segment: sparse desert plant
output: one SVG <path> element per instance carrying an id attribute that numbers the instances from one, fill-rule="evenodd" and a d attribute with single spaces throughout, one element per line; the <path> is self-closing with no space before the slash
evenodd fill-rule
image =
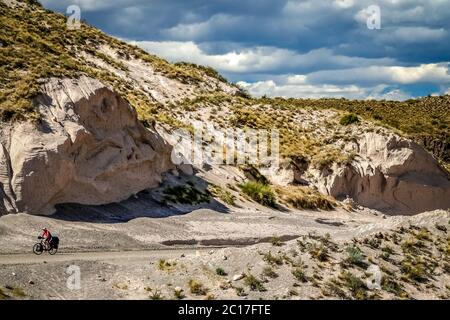
<path id="1" fill-rule="evenodd" d="M 246 296 L 246 294 L 244 288 L 240 287 L 234 287 L 234 288 L 236 292 L 237 296 L 244 297 L 242 296 Z"/>
<path id="2" fill-rule="evenodd" d="M 391 255 L 395 254 L 394 250 L 390 247 L 389 246 L 385 246 L 381 248 L 381 255 L 380 253 L 379 257 L 386 261 L 390 261 L 391 257 Z"/>
<path id="3" fill-rule="evenodd" d="M 259 182 L 249 181 L 240 185 L 240 187 L 243 193 L 248 196 L 255 201 L 265 206 L 271 207 L 275 207 L 276 205 L 275 195 L 271 187 L 268 185 Z"/>
<path id="4" fill-rule="evenodd" d="M 329 255 L 327 247 L 321 243 L 320 245 L 318 244 L 312 244 L 309 249 L 309 252 L 312 258 L 319 260 L 317 261 L 325 262 L 329 260 Z"/>
<path id="5" fill-rule="evenodd" d="M 348 257 L 344 260 L 344 264 L 345 263 L 365 268 L 366 268 L 368 263 L 364 262 L 364 255 L 361 250 L 361 249 L 356 246 L 351 246 L 346 248 L 347 256 Z"/>
<path id="6" fill-rule="evenodd" d="M 158 265 L 157 265 L 159 270 L 164 271 L 169 271 L 174 267 L 176 266 L 176 262 L 170 262 L 164 259 L 159 259 L 158 261 Z"/>
<path id="7" fill-rule="evenodd" d="M 259 279 L 252 275 L 253 274 L 248 273 L 247 275 L 246 273 L 244 280 L 244 284 L 248 286 L 249 287 L 251 291 L 261 291 L 259 292 L 266 291 L 266 290 L 263 284 Z"/>
<path id="8" fill-rule="evenodd" d="M 369 238 L 371 239 L 367 239 L 367 244 L 371 247 L 375 249 L 378 249 L 381 244 L 381 240 L 376 238 Z"/>
<path id="9" fill-rule="evenodd" d="M 227 272 L 225 272 L 225 270 L 223 268 L 219 267 L 217 269 L 216 267 L 216 271 L 215 269 L 217 275 L 222 276 L 227 276 Z"/>
<path id="10" fill-rule="evenodd" d="M 367 297 L 366 290 L 367 292 L 367 287 L 363 281 L 361 279 L 354 275 L 349 272 L 343 272 L 339 277 L 343 280 L 344 284 L 350 291 L 355 299 L 360 300 L 366 299 Z"/>
<path id="11" fill-rule="evenodd" d="M 273 279 L 278 277 L 278 275 L 271 266 L 267 266 L 263 268 L 262 275 L 265 277 L 271 278 Z"/>
<path id="12" fill-rule="evenodd" d="M 188 286 L 189 288 L 191 293 L 195 295 L 201 296 L 202 295 L 206 295 L 208 290 L 203 286 L 203 284 L 198 281 L 194 279 L 192 279 L 188 282 Z"/>
<path id="13" fill-rule="evenodd" d="M 165 298 L 162 295 L 161 291 L 159 290 L 150 290 L 151 292 L 150 296 L 148 297 L 152 300 L 162 300 Z"/>
<path id="14" fill-rule="evenodd" d="M 356 123 L 360 122 L 360 121 L 357 115 L 353 113 L 351 113 L 343 116 L 340 120 L 340 124 L 346 126 Z"/>
<path id="15" fill-rule="evenodd" d="M 406 239 L 401 243 L 401 247 L 404 253 L 415 253 L 419 252 L 420 248 L 423 248 L 424 245 L 423 242 L 414 238 L 411 237 Z"/>
<path id="16" fill-rule="evenodd" d="M 304 269 L 301 267 L 294 267 L 291 272 L 294 277 L 299 281 L 303 282 L 307 282 L 308 281 L 306 276 L 305 273 Z"/>
<path id="17" fill-rule="evenodd" d="M 205 296 L 205 300 L 216 300 L 216 296 L 212 293 L 207 293 L 206 298 Z"/>
<path id="18" fill-rule="evenodd" d="M 405 291 L 403 286 L 391 276 L 386 276 L 385 274 L 382 278 L 381 283 L 381 288 L 387 292 L 394 294 L 395 296 L 404 298 L 408 296 L 407 295 Z"/>
<path id="19" fill-rule="evenodd" d="M 445 255 L 450 256 L 450 238 L 448 238 L 446 242 L 440 247 L 440 249 Z"/>
<path id="20" fill-rule="evenodd" d="M 423 259 L 419 257 L 415 258 L 408 256 L 401 263 L 400 271 L 405 274 L 408 279 L 415 282 L 425 282 L 428 280 L 427 267 Z"/>
<path id="21" fill-rule="evenodd" d="M 385 252 L 389 254 L 390 255 L 396 254 L 395 253 L 395 252 L 393 248 L 389 246 L 385 245 L 387 246 L 385 246 L 381 248 L 382 252 Z"/>
<path id="22" fill-rule="evenodd" d="M 430 231 L 429 230 L 425 228 L 421 228 L 416 235 L 416 238 L 419 240 L 430 241 L 431 239 Z"/>
<path id="23" fill-rule="evenodd" d="M 184 292 L 183 294 L 183 290 L 179 290 L 175 289 L 174 290 L 173 294 L 175 299 L 180 300 L 184 299 L 185 297 Z"/>
<path id="24" fill-rule="evenodd" d="M 282 246 L 283 244 L 283 243 L 280 237 L 274 236 L 270 239 L 270 243 L 274 246 Z"/>
<path id="25" fill-rule="evenodd" d="M 127 290 L 129 289 L 128 285 L 125 284 L 115 283 L 114 282 L 113 287 L 114 287 L 121 290 Z"/>
<path id="26" fill-rule="evenodd" d="M 283 264 L 283 257 L 282 257 L 278 255 L 273 255 L 270 251 L 264 254 L 263 255 L 263 260 L 268 263 L 272 265 L 277 265 L 279 266 Z"/>
<path id="27" fill-rule="evenodd" d="M 216 185 L 210 185 L 207 190 L 215 197 L 219 198 L 222 201 L 227 204 L 231 205 L 235 205 L 236 197 L 227 190 L 223 188 Z"/>

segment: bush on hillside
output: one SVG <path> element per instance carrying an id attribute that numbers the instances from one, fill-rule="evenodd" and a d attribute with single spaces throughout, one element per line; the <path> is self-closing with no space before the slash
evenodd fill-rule
<path id="1" fill-rule="evenodd" d="M 345 115 L 340 119 L 340 124 L 346 126 L 356 123 L 360 122 L 358 116 L 352 113 Z"/>

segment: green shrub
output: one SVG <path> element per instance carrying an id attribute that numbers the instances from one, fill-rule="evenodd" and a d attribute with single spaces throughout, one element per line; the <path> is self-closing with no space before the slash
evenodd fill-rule
<path id="1" fill-rule="evenodd" d="M 227 274 L 224 270 L 224 269 L 219 267 L 217 268 L 216 269 L 216 274 L 220 276 L 227 276 Z"/>
<path id="2" fill-rule="evenodd" d="M 307 279 L 303 268 L 299 267 L 297 267 L 292 270 L 292 275 L 298 280 L 302 282 L 307 282 Z"/>
<path id="3" fill-rule="evenodd" d="M 210 201 L 210 197 L 209 193 L 199 191 L 199 190 L 194 187 L 190 185 L 177 186 L 171 187 L 164 190 L 164 194 L 166 195 L 166 199 L 173 202 L 192 205 L 209 202 Z"/>
<path id="4" fill-rule="evenodd" d="M 278 255 L 272 255 L 272 253 L 270 251 L 263 255 L 263 260 L 268 263 L 272 265 L 279 265 L 279 266 L 283 264 L 283 257 L 282 257 Z"/>
<path id="5" fill-rule="evenodd" d="M 419 240 L 431 241 L 431 235 L 429 230 L 425 228 L 421 228 L 416 235 L 416 238 Z"/>
<path id="6" fill-rule="evenodd" d="M 358 116 L 352 113 L 345 115 L 340 119 L 340 124 L 346 126 L 356 123 L 360 122 Z"/>
<path id="7" fill-rule="evenodd" d="M 241 191 L 255 201 L 265 206 L 271 207 L 275 207 L 276 205 L 275 195 L 271 187 L 267 185 L 257 182 L 250 181 L 240 185 Z"/>
<path id="8" fill-rule="evenodd" d="M 266 291 L 266 290 L 264 286 L 261 281 L 254 276 L 250 274 L 247 274 L 244 279 L 244 284 L 248 286 L 249 287 L 251 291 L 261 291 L 259 292 Z"/>
<path id="9" fill-rule="evenodd" d="M 366 299 L 367 295 L 366 296 L 367 287 L 363 281 L 349 272 L 344 272 L 344 273 L 340 275 L 340 277 L 344 282 L 345 286 L 349 289 L 355 299 L 360 300 Z"/>
<path id="10" fill-rule="evenodd" d="M 401 268 L 402 273 L 406 275 L 409 279 L 415 282 L 426 282 L 428 277 L 427 268 L 425 262 L 420 258 L 414 258 L 410 256 L 406 257 L 401 263 Z"/>
<path id="11" fill-rule="evenodd" d="M 271 266 L 267 266 L 263 268 L 262 275 L 266 277 L 273 278 L 273 279 L 278 277 L 278 275 Z"/>
<path id="12" fill-rule="evenodd" d="M 347 247 L 346 251 L 348 256 L 347 257 L 345 261 L 346 262 L 363 268 L 367 267 L 367 263 L 365 262 L 364 261 L 364 256 L 360 248 L 356 247 L 357 246 L 353 246 L 351 247 Z"/>

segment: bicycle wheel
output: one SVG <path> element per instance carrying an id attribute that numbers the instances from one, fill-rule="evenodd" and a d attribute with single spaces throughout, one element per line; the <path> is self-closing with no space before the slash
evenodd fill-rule
<path id="1" fill-rule="evenodd" d="M 53 247 L 48 250 L 48 251 L 50 255 L 55 255 L 57 253 L 57 249 Z"/>
<path id="2" fill-rule="evenodd" d="M 43 253 L 44 249 L 41 243 L 36 243 L 33 247 L 33 252 L 37 255 L 41 255 Z"/>

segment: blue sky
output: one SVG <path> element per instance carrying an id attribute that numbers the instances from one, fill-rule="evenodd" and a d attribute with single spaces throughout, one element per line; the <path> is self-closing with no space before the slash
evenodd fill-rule
<path id="1" fill-rule="evenodd" d="M 188 61 L 211 66 L 217 69 L 230 80 L 244 86 L 254 95 L 263 95 L 293 97 L 340 97 L 364 99 L 368 98 L 401 100 L 419 96 L 450 93 L 450 0 L 322 0 L 125 0 L 41 0 L 45 7 L 64 13 L 70 4 L 79 4 L 82 18 L 109 34 L 138 45 L 150 52 L 172 61 Z M 367 27 L 373 17 L 373 5 L 380 9 L 380 29 Z"/>

